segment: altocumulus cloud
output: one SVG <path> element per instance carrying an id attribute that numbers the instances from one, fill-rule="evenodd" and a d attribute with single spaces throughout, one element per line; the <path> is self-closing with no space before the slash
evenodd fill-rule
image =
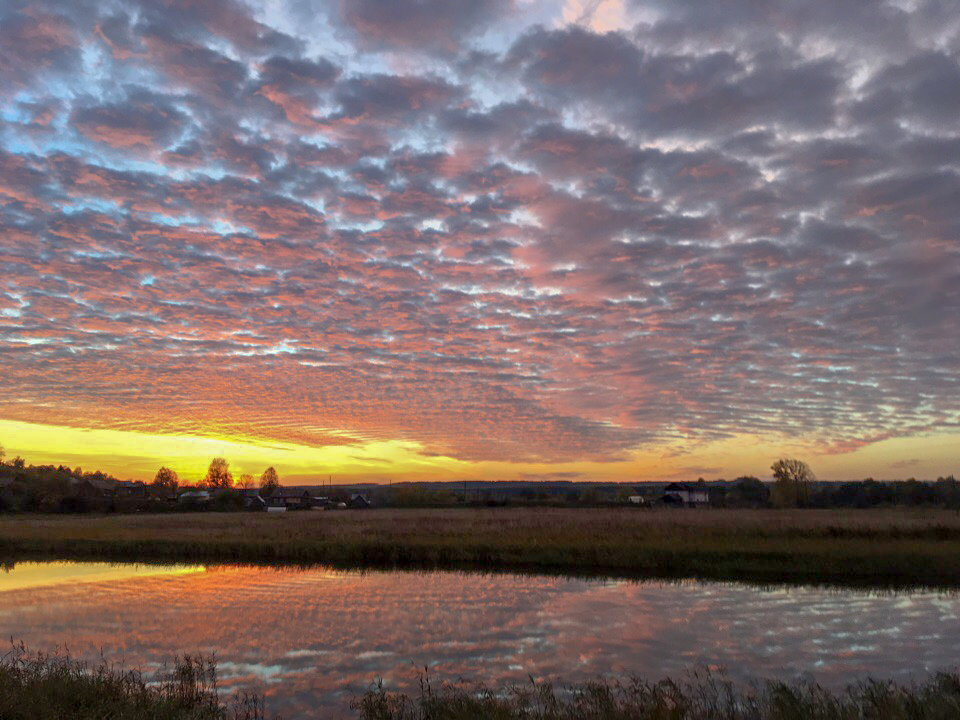
<path id="1" fill-rule="evenodd" d="M 881 439 L 958 426 L 960 405 L 960 16 L 944 2 L 809 3 L 730 0 L 690 8 L 682 3 L 557 3 L 415 1 L 245 4 L 229 0 L 155 2 L 4 2 L 0 22 L 0 414 L 9 419 L 167 432 L 228 433 L 313 445 L 398 438 L 421 443 L 425 452 L 473 460 L 614 460 L 632 448 L 699 441 L 740 433 L 804 435 L 841 452 Z"/>

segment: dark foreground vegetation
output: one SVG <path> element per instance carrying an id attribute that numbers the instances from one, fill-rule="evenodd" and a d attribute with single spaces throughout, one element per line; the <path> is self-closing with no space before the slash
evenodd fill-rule
<path id="1" fill-rule="evenodd" d="M 941 672 L 917 684 L 906 685 L 868 679 L 837 693 L 810 682 L 767 681 L 749 686 L 736 685 L 721 674 L 698 670 L 679 680 L 643 681 L 596 681 L 570 687 L 557 687 L 547 682 L 495 689 L 467 684 L 444 684 L 434 690 L 427 678 L 422 676 L 418 696 L 386 691 L 380 683 L 351 702 L 352 716 L 365 720 L 863 720 L 953 720 L 960 716 L 960 672 Z M 264 700 L 256 694 L 240 693 L 223 702 L 217 689 L 215 664 L 210 659 L 183 657 L 171 669 L 150 682 L 138 671 L 113 667 L 103 663 L 92 666 L 63 655 L 30 654 L 20 645 L 0 659 L 0 719 L 22 720 L 265 720 Z"/>
<path id="2" fill-rule="evenodd" d="M 652 684 L 636 678 L 623 682 L 598 681 L 559 690 L 549 683 L 532 683 L 526 686 L 492 690 L 483 686 L 445 685 L 435 690 L 423 679 L 419 696 L 414 698 L 375 687 L 353 704 L 364 720 L 626 720 L 956 720 L 960 715 L 960 672 L 941 673 L 913 686 L 867 679 L 838 693 L 811 682 L 766 682 L 750 687 L 737 686 L 716 673 L 701 672 L 679 681 L 666 679 Z"/>
<path id="3" fill-rule="evenodd" d="M 900 587 L 915 585 L 960 587 L 960 514 L 946 510 L 759 510 L 596 508 L 504 508 L 464 509 L 374 509 L 352 512 L 248 513 L 189 513 L 154 515 L 10 515 L 0 518 L 0 560 L 71 559 L 153 562 L 324 564 L 340 567 L 469 569 L 631 577 L 656 577 Z"/>
<path id="4" fill-rule="evenodd" d="M 6 720 L 261 720 L 265 717 L 262 698 L 254 694 L 240 693 L 224 703 L 217 688 L 215 663 L 208 659 L 186 656 L 176 660 L 172 668 L 149 681 L 139 671 L 117 668 L 103 662 L 92 666 L 64 655 L 33 654 L 18 644 L 0 659 L 0 718 Z"/>

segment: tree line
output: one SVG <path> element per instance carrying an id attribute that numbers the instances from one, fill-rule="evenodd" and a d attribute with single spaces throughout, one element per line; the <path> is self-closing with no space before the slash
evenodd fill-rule
<path id="1" fill-rule="evenodd" d="M 235 484 L 227 459 L 219 457 L 212 460 L 205 475 L 194 485 L 183 483 L 174 470 L 165 466 L 159 469 L 151 482 L 122 481 L 103 471 L 88 472 L 79 467 L 72 468 L 62 465 L 29 465 L 18 455 L 7 462 L 5 449 L 0 445 L 0 512 L 133 512 L 138 511 L 161 512 L 180 506 L 177 501 L 181 493 L 196 489 L 209 490 L 212 496 L 211 509 L 228 510 L 242 509 L 244 505 L 239 489 L 257 489 L 265 500 L 281 489 L 280 479 L 275 467 L 268 467 L 256 480 L 250 474 L 241 474 Z"/>
<path id="2" fill-rule="evenodd" d="M 239 509 L 244 505 L 237 490 L 256 490 L 266 501 L 283 488 L 275 467 L 268 467 L 257 477 L 244 472 L 235 479 L 228 461 L 221 456 L 212 459 L 203 477 L 193 484 L 183 482 L 176 472 L 167 466 L 160 467 L 150 483 L 125 483 L 102 471 L 86 472 L 80 467 L 29 465 L 19 455 L 8 462 L 0 445 L 0 511 L 55 512 L 170 510 L 172 501 L 188 490 L 209 490 L 213 509 Z M 932 481 L 907 480 L 882 482 L 871 479 L 849 482 L 819 482 L 805 461 L 782 458 L 771 465 L 771 483 L 752 476 L 742 476 L 731 482 L 704 483 L 712 506 L 740 508 L 865 508 L 891 506 L 937 506 L 960 510 L 960 483 L 952 474 Z M 400 507 L 436 507 L 474 505 L 566 505 L 592 506 L 625 504 L 636 489 L 623 485 L 572 487 L 553 493 L 533 487 L 506 494 L 496 490 L 459 490 L 457 486 L 422 483 L 368 489 L 378 505 Z"/>
<path id="3" fill-rule="evenodd" d="M 725 495 L 722 503 L 731 506 L 742 506 L 789 508 L 863 508 L 889 506 L 939 506 L 960 510 L 960 482 L 952 475 L 938 477 L 935 481 L 920 481 L 914 478 L 895 481 L 877 481 L 872 478 L 847 482 L 819 482 L 810 467 L 804 461 L 793 459 L 780 459 L 771 466 L 773 484 L 768 484 L 753 476 L 739 477 Z"/>
<path id="4" fill-rule="evenodd" d="M 260 475 L 258 484 L 251 474 L 240 474 L 236 485 L 229 467 L 229 463 L 224 457 L 215 457 L 211 461 L 205 476 L 197 483 L 195 487 L 206 490 L 222 490 L 239 489 L 248 490 L 257 488 L 261 496 L 265 498 L 274 495 L 281 487 L 279 476 L 275 468 L 270 466 Z M 176 472 L 168 467 L 162 466 L 158 470 L 150 486 L 155 489 L 171 493 L 175 492 L 181 488 L 181 482 Z"/>

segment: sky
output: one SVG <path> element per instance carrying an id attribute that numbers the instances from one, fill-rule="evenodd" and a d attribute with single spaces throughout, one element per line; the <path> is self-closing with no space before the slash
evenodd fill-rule
<path id="1" fill-rule="evenodd" d="M 364 481 L 475 479 L 655 480 L 768 474 L 777 456 L 799 456 L 823 479 L 931 477 L 960 472 L 960 18 L 953 2 L 718 0 L 708 3 L 614 0 L 343 0 L 339 2 L 210 0 L 23 2 L 0 3 L 0 442 L 9 454 L 148 480 L 162 463 L 195 480 L 213 455 L 226 455 L 235 471 L 257 473 L 274 464 L 283 478 Z"/>

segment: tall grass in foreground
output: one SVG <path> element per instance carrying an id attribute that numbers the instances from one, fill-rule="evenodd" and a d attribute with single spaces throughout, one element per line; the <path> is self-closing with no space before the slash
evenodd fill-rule
<path id="1" fill-rule="evenodd" d="M 667 679 L 652 683 L 637 679 L 622 681 L 596 681 L 564 688 L 542 681 L 496 690 L 479 685 L 445 683 L 434 689 L 427 675 L 420 675 L 420 693 L 415 697 L 386 690 L 380 682 L 350 704 L 355 717 L 365 720 L 955 720 L 960 717 L 960 671 L 938 673 L 917 684 L 903 685 L 888 681 L 865 680 L 836 693 L 814 683 L 769 681 L 751 686 L 736 685 L 721 674 L 699 669 L 678 680 Z M 151 683 L 138 671 L 123 670 L 105 663 L 90 665 L 59 654 L 28 653 L 21 643 L 0 658 L 0 720 L 266 720 L 262 697 L 247 693 L 236 694 L 228 705 L 219 698 L 215 663 L 209 658 L 183 656 Z"/>
<path id="2" fill-rule="evenodd" d="M 435 690 L 423 675 L 419 698 L 387 691 L 379 684 L 352 703 L 362 720 L 621 720 L 955 720 L 960 717 L 960 672 L 940 673 L 915 686 L 871 680 L 849 686 L 844 692 L 833 692 L 811 682 L 788 683 L 772 681 L 748 687 L 737 686 L 721 675 L 698 670 L 681 681 L 667 680 L 651 683 L 636 679 L 623 682 L 596 681 L 560 690 L 549 683 L 537 683 L 495 691 L 481 685 L 445 684 Z"/>
<path id="3" fill-rule="evenodd" d="M 149 682 L 138 670 L 125 670 L 109 665 L 105 661 L 92 665 L 58 654 L 31 653 L 20 643 L 0 658 L 0 719 L 10 720 L 265 720 L 263 700 L 257 695 L 246 693 L 235 695 L 229 705 L 221 700 L 218 694 L 215 663 L 210 659 L 197 656 L 186 656 L 176 659 L 172 669 L 161 673 L 155 682 Z"/>

